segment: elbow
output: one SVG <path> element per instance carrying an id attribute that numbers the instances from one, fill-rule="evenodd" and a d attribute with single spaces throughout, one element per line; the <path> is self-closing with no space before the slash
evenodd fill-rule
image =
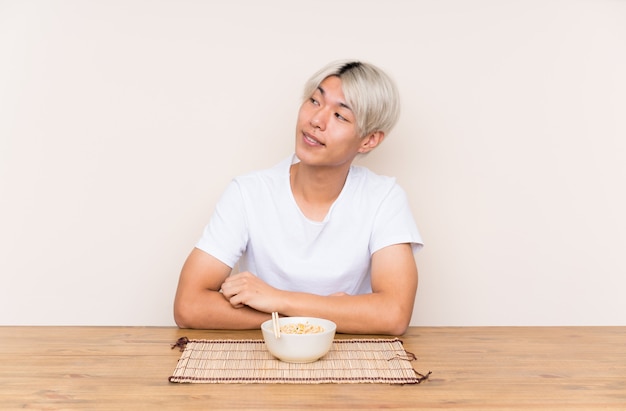
<path id="1" fill-rule="evenodd" d="M 174 320 L 178 328 L 185 329 L 192 328 L 187 325 L 188 323 L 181 317 L 177 315 L 175 315 L 174 318 Z"/>
<path id="2" fill-rule="evenodd" d="M 192 328 L 188 326 L 186 321 L 185 318 L 180 315 L 180 313 L 175 312 L 174 316 L 174 320 L 177 326 L 182 329 L 190 328 Z"/>
<path id="3" fill-rule="evenodd" d="M 404 335 L 407 331 L 409 327 L 412 314 L 412 310 L 404 309 L 400 307 L 396 307 L 392 315 L 388 316 L 385 322 L 381 325 L 386 328 L 384 331 L 387 334 L 396 336 L 400 336 Z"/>
<path id="4" fill-rule="evenodd" d="M 390 335 L 396 336 L 400 336 L 404 335 L 407 331 L 409 327 L 409 322 L 407 321 L 397 321 L 397 322 L 389 324 L 389 328 L 386 333 Z"/>
<path id="5" fill-rule="evenodd" d="M 174 320 L 176 324 L 179 328 L 184 329 L 194 328 L 192 324 L 193 323 L 189 308 L 183 304 L 175 303 L 174 308 Z"/>

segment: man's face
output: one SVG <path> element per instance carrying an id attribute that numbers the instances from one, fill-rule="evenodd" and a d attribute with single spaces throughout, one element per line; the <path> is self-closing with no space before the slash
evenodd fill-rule
<path id="1" fill-rule="evenodd" d="M 358 153 L 363 139 L 357 134 L 356 119 L 343 94 L 341 78 L 335 76 L 331 76 L 323 80 L 318 88 L 309 99 L 303 102 L 298 115 L 296 135 L 296 155 L 305 164 L 321 166 L 331 166 L 349 165 Z"/>

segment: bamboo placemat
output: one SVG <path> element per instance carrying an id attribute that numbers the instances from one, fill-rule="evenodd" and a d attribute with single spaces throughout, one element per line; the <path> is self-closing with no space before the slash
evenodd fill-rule
<path id="1" fill-rule="evenodd" d="M 186 340 L 173 345 L 185 348 L 169 381 L 177 383 L 278 383 L 301 384 L 348 383 L 416 384 L 429 377 L 416 372 L 410 362 L 416 359 L 414 355 L 405 351 L 400 339 L 335 339 L 329 353 L 316 362 L 303 364 L 286 363 L 275 359 L 266 348 L 263 340 Z"/>

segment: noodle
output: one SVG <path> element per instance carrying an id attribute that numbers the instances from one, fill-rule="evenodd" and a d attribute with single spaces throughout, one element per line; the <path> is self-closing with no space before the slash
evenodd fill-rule
<path id="1" fill-rule="evenodd" d="M 308 334 L 319 333 L 324 332 L 324 328 L 319 325 L 312 325 L 307 322 L 305 323 L 297 323 L 287 324 L 280 327 L 281 333 L 288 334 Z"/>

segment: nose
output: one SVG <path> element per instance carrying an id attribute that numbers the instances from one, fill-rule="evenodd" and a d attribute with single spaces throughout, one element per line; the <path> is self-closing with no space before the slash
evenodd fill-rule
<path id="1" fill-rule="evenodd" d="M 323 109 L 319 109 L 313 113 L 310 120 L 310 124 L 315 128 L 324 129 L 325 127 L 326 121 L 324 117 L 324 114 Z"/>

